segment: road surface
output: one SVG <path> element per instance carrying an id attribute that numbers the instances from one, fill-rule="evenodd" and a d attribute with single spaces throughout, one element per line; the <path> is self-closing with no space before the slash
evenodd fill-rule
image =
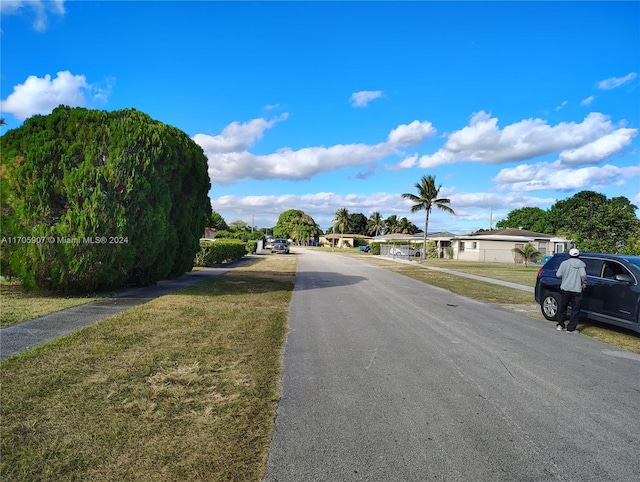
<path id="1" fill-rule="evenodd" d="M 282 394 L 265 476 L 267 482 L 356 481 L 640 481 L 640 356 L 602 344 L 585 336 L 555 331 L 555 324 L 465 298 L 349 257 L 298 248 L 298 267 L 290 316 L 290 330 L 285 347 Z"/>

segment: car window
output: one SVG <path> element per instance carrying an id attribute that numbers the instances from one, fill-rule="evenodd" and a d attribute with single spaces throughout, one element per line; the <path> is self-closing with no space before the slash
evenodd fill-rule
<path id="1" fill-rule="evenodd" d="M 586 258 L 582 261 L 586 263 L 586 271 L 587 275 L 598 277 L 601 277 L 603 260 L 597 259 Z"/>
<path id="2" fill-rule="evenodd" d="M 621 274 L 629 274 L 625 267 L 618 262 L 610 261 L 605 261 L 604 265 L 602 278 L 614 279 L 616 275 Z"/>

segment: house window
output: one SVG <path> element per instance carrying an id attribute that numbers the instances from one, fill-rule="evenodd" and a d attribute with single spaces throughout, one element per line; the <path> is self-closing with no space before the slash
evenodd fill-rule
<path id="1" fill-rule="evenodd" d="M 554 253 L 563 253 L 565 250 L 565 243 L 555 243 L 554 248 Z"/>
<path id="2" fill-rule="evenodd" d="M 472 242 L 471 245 L 471 249 L 475 250 L 476 248 L 477 250 L 477 242 Z"/>
<path id="3" fill-rule="evenodd" d="M 540 242 L 538 246 L 538 251 L 540 252 L 542 256 L 546 256 L 547 250 L 547 243 L 545 242 Z"/>
<path id="4" fill-rule="evenodd" d="M 459 250 L 460 252 L 464 252 L 465 250 L 465 242 L 460 242 L 459 245 Z"/>

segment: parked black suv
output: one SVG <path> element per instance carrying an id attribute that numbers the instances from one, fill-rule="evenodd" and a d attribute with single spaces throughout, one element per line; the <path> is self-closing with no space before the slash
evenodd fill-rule
<path id="1" fill-rule="evenodd" d="M 586 264 L 587 280 L 587 288 L 584 290 L 580 316 L 594 320 L 623 327 L 640 333 L 640 256 L 632 256 L 590 253 L 580 253 L 580 259 Z M 566 253 L 554 255 L 538 272 L 535 289 L 535 300 L 541 306 L 542 314 L 546 319 L 556 321 L 560 295 L 560 278 L 556 278 L 556 272 L 561 262 L 570 256 Z"/>

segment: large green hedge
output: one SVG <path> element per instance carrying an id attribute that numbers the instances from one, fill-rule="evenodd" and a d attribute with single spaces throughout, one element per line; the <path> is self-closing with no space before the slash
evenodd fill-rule
<path id="1" fill-rule="evenodd" d="M 9 131 L 1 138 L 2 186 L 2 240 L 1 263 L 2 274 L 21 278 L 25 286 L 77 292 L 84 292 L 125 286 L 150 284 L 191 270 L 200 239 L 211 213 L 206 156 L 198 145 L 179 129 L 154 120 L 144 113 L 129 109 L 110 112 L 60 106 L 49 115 L 31 117 L 19 128 Z"/>
<path id="2" fill-rule="evenodd" d="M 195 258 L 195 265 L 202 267 L 210 267 L 216 264 L 237 260 L 242 258 L 248 252 L 246 244 L 239 240 L 227 239 L 222 239 L 214 241 L 201 241 L 201 247 Z"/>

